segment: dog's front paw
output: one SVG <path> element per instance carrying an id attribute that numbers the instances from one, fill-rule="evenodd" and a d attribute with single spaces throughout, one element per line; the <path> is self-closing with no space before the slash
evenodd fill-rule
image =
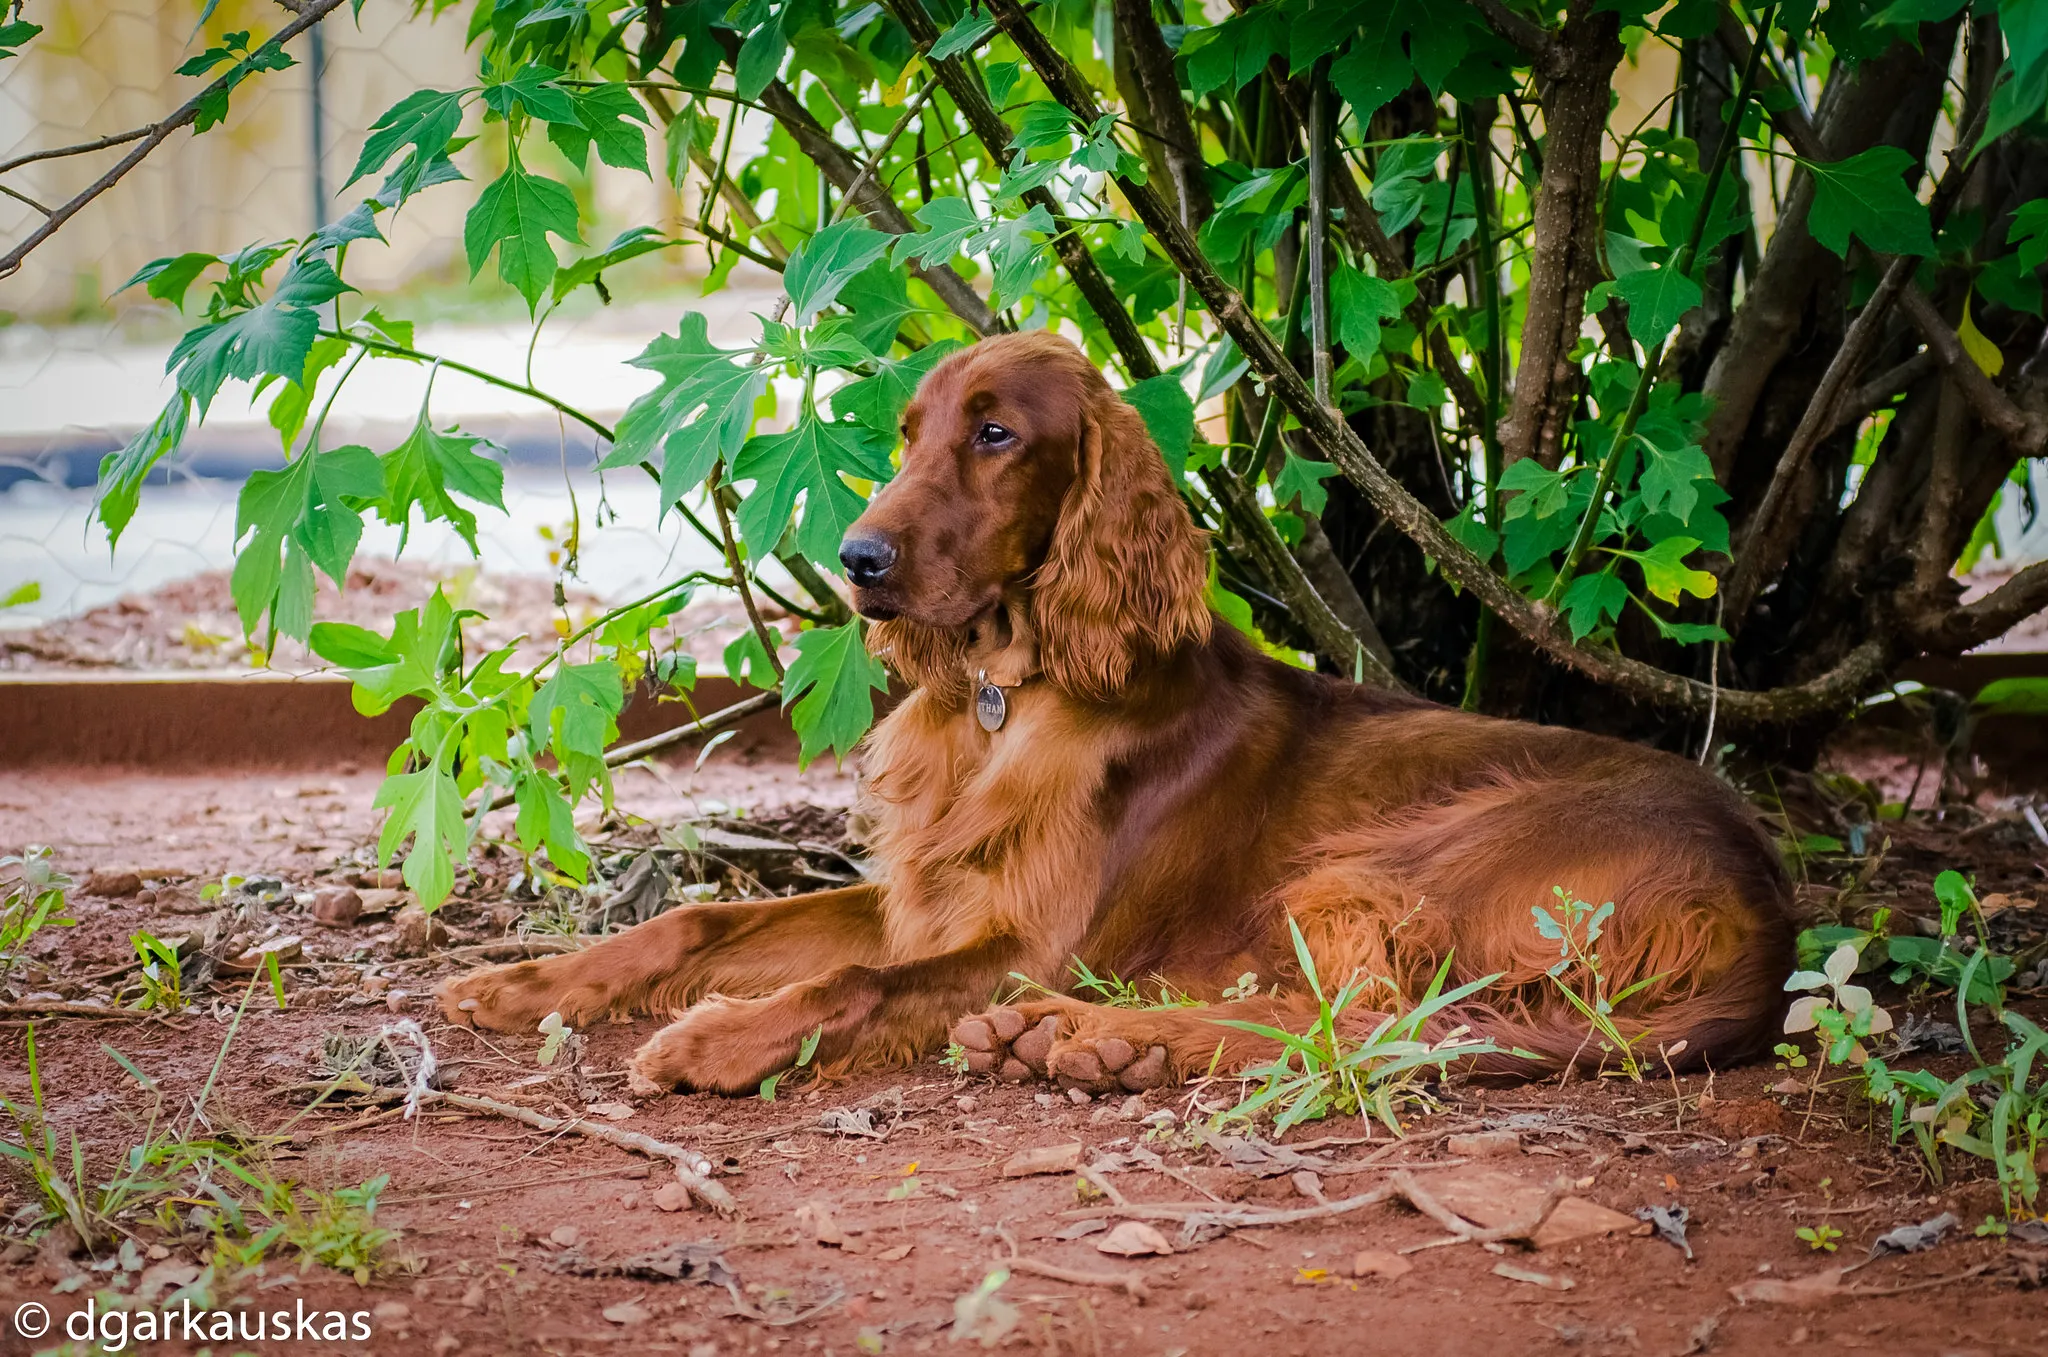
<path id="1" fill-rule="evenodd" d="M 686 1089 L 734 1094 L 754 1092 L 765 1078 L 795 1065 L 803 1037 L 787 1037 L 773 1018 L 772 1001 L 713 998 L 699 1003 L 643 1045 L 632 1058 L 630 1075 L 633 1088 Z"/>
<path id="2" fill-rule="evenodd" d="M 444 1016 L 450 1022 L 497 1032 L 532 1032 L 546 1015 L 560 1010 L 560 991 L 537 961 L 491 966 L 443 980 L 434 993 Z M 581 1022 L 583 1015 L 564 1012 L 565 1021 Z"/>

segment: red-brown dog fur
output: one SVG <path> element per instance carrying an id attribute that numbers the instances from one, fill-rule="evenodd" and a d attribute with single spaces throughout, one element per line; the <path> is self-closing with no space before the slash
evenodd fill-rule
<path id="1" fill-rule="evenodd" d="M 530 1031 L 552 1010 L 574 1025 L 639 1011 L 681 1015 L 637 1053 L 634 1072 L 652 1084 L 741 1092 L 794 1063 L 804 1038 L 822 1028 L 817 1063 L 828 1071 L 916 1059 L 955 1037 L 975 1068 L 1015 1078 L 1046 1073 L 1073 1087 L 1135 1088 L 1271 1057 L 1272 1044 L 1214 1020 L 1236 1017 L 1300 1029 L 1315 1003 L 1294 961 L 1288 918 L 1299 924 L 1325 985 L 1377 977 L 1377 1008 L 1414 1001 L 1447 956 L 1454 981 L 1501 975 L 1457 1020 L 1540 1059 L 1497 1058 L 1497 1070 L 1538 1074 L 1586 1056 L 1589 1029 L 1545 972 L 1559 957 L 1531 916 L 1558 888 L 1617 908 L 1598 944 L 1608 994 L 1648 978 L 1617 1014 L 1624 1033 L 1682 1049 L 1679 1065 L 1738 1060 L 1769 1040 L 1792 955 L 1788 884 L 1770 840 L 1738 796 L 1689 762 L 1610 739 L 1480 716 L 1290 667 L 1263 654 L 1205 604 L 1206 548 L 1141 420 L 1072 345 L 1042 332 L 990 339 L 938 365 L 906 411 L 903 468 L 848 535 L 882 534 L 899 557 L 883 581 L 855 592 L 874 647 L 915 690 L 872 731 L 860 754 L 877 883 L 787 899 L 684 905 L 586 951 L 458 976 L 440 990 L 447 1016 L 498 1030 Z M 1164 983 L 1208 1005 L 1148 1011 L 1098 1006 L 1057 994 L 987 1009 L 1015 972 L 1061 992 L 1076 958 L 1097 972 Z M 1008 720 L 992 734 L 976 723 L 972 696 L 981 672 L 1006 689 Z M 1224 1001 L 1223 990 L 1249 971 L 1260 978 L 1256 997 Z"/>

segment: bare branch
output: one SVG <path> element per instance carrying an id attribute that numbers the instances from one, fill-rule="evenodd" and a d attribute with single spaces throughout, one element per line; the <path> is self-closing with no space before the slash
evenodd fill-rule
<path id="1" fill-rule="evenodd" d="M 1555 59 L 1558 47 L 1557 35 L 1543 26 L 1508 9 L 1502 0 L 1469 0 L 1494 32 L 1529 56 L 1533 64 L 1547 74 Z"/>
<path id="2" fill-rule="evenodd" d="M 1907 288 L 1901 299 L 1901 307 L 1922 335 L 1941 367 L 1987 425 L 2011 442 L 2016 457 L 2037 456 L 2048 441 L 2048 424 L 2027 414 L 1993 383 L 1964 349 L 1957 333 L 1941 316 L 1929 298 L 1917 288 Z"/>
<path id="3" fill-rule="evenodd" d="M 176 131 L 195 121 L 202 106 L 217 94 L 230 88 L 240 69 L 239 62 L 163 120 L 146 129 L 139 144 L 94 183 L 47 215 L 46 220 L 0 259 L 0 280 L 15 274 L 28 254 L 58 231 L 72 217 L 129 173 Z M 262 46 L 279 48 L 341 6 L 346 0 L 306 0 L 295 19 Z M 119 141 L 107 141 L 108 145 L 123 144 Z M 123 133 L 122 141 L 134 139 Z"/>
<path id="4" fill-rule="evenodd" d="M 1934 355 L 1926 349 L 1921 350 L 1866 382 L 1859 385 L 1842 399 L 1837 411 L 1835 425 L 1837 429 L 1856 422 L 1883 406 L 1934 370 L 1938 364 Z"/>
<path id="5" fill-rule="evenodd" d="M 149 135 L 155 128 L 154 124 L 70 146 L 31 152 L 0 163 L 0 174 L 4 174 L 31 163 L 86 154 L 128 143 Z"/>
<path id="6" fill-rule="evenodd" d="M 1932 653 L 1948 655 L 1958 654 L 1999 636 L 2023 620 L 2048 608 L 2048 562 L 2039 562 L 2020 571 L 1985 597 L 1909 626 L 1911 640 Z"/>

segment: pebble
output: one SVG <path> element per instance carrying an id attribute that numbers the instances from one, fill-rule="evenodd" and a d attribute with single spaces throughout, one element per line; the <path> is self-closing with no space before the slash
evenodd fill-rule
<path id="1" fill-rule="evenodd" d="M 1039 1093 L 1034 1096 L 1034 1101 L 1039 1108 L 1049 1109 L 1055 1107 L 1059 1100 L 1053 1095 L 1049 1093 Z"/>
<path id="2" fill-rule="evenodd" d="M 1087 1105 L 1093 1101 L 1091 1095 L 1083 1089 L 1077 1088 L 1070 1088 L 1067 1094 L 1069 1101 L 1078 1106 Z"/>
<path id="3" fill-rule="evenodd" d="M 323 888 L 313 893 L 312 916 L 317 923 L 329 927 L 346 927 L 352 925 L 362 916 L 363 904 L 360 894 L 353 888 L 345 886 Z"/>
<path id="4" fill-rule="evenodd" d="M 972 1095 L 961 1095 L 956 1100 L 956 1107 L 963 1113 L 974 1113 L 979 1107 L 978 1099 Z"/>

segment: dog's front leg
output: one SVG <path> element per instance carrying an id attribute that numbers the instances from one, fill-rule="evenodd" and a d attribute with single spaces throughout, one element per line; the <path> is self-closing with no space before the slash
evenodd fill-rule
<path id="1" fill-rule="evenodd" d="M 496 1031 L 530 1031 L 551 1011 L 578 1027 L 609 1014 L 680 1009 L 704 993 L 766 994 L 799 979 L 827 974 L 851 960 L 874 961 L 882 957 L 881 888 L 865 885 L 786 898 L 680 906 L 584 950 L 539 960 L 489 967 L 448 979 L 436 993 L 448 1019 Z"/>
<path id="2" fill-rule="evenodd" d="M 1007 974 L 1025 962 L 1034 950 L 1012 935 L 999 933 L 954 951 L 893 965 L 851 965 L 755 999 L 708 998 L 642 1046 L 632 1062 L 636 1078 L 656 1085 L 735 1093 L 750 1092 L 766 1077 L 793 1066 L 806 1039 L 818 1033 L 814 1065 L 834 1069 L 911 1060 L 938 1045 L 953 1018 L 985 1003 Z"/>

